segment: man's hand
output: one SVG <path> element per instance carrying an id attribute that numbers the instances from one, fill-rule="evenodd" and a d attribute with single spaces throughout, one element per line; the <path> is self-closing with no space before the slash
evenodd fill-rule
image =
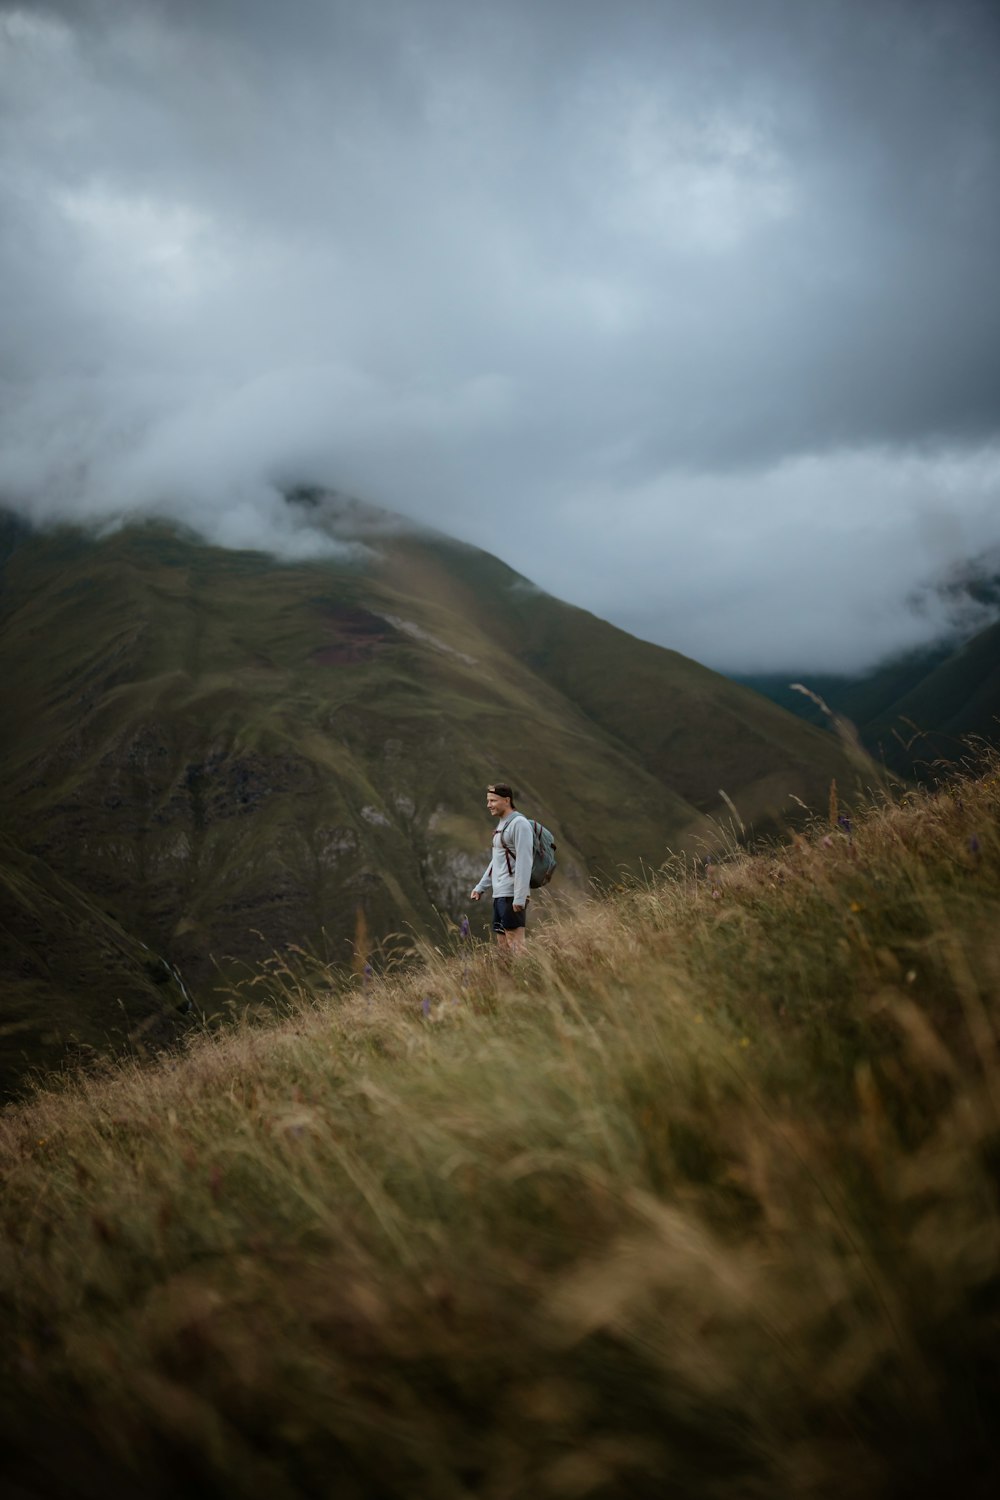
<path id="1" fill-rule="evenodd" d="M 482 892 L 474 889 L 470 894 L 470 899 L 473 901 L 480 901 Z"/>
<path id="2" fill-rule="evenodd" d="M 513 904 L 512 908 L 513 912 L 521 912 L 525 910 L 524 905 Z"/>

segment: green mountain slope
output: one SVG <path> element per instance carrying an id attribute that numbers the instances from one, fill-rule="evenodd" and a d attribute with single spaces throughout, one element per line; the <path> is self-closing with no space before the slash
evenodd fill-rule
<path id="1" fill-rule="evenodd" d="M 810 723 L 826 726 L 826 718 L 819 706 L 792 687 L 793 676 L 799 675 L 812 692 L 821 697 L 833 711 L 844 716 L 857 726 L 865 726 L 890 712 L 895 702 L 918 685 L 925 676 L 952 654 L 948 646 L 935 646 L 908 653 L 883 664 L 867 675 L 860 677 L 807 672 L 803 674 L 777 673 L 742 675 L 734 679 L 763 695 Z"/>
<path id="2" fill-rule="evenodd" d="M 467 890 L 483 867 L 490 831 L 482 806 L 485 781 L 506 775 L 520 791 L 520 805 L 557 830 L 561 869 L 548 906 L 599 876 L 661 863 L 668 851 L 713 836 L 712 817 L 730 821 L 721 786 L 749 824 L 771 828 L 793 807 L 792 796 L 823 806 L 831 776 L 852 780 L 835 742 L 753 694 L 672 652 L 648 645 L 540 592 L 503 562 L 434 534 L 416 534 L 364 506 L 311 497 L 316 515 L 341 545 L 336 558 L 282 565 L 262 554 L 223 552 L 160 525 L 128 528 L 98 541 L 72 531 L 33 536 L 8 528 L 0 598 L 0 670 L 12 712 L 0 755 L 4 824 L 16 841 L 89 895 L 125 929 L 177 964 L 205 998 L 217 974 L 296 942 L 330 959 L 363 962 L 376 941 L 404 928 L 432 934 L 467 911 Z"/>
<path id="3" fill-rule="evenodd" d="M 660 784 L 699 812 L 729 819 L 719 788 L 733 799 L 746 823 L 773 826 L 791 807 L 791 793 L 808 800 L 844 769 L 840 753 L 813 735 L 802 736 L 760 696 L 680 654 L 637 639 L 583 610 L 570 606 L 537 589 L 494 558 L 447 540 L 428 545 L 450 574 L 476 586 L 465 607 L 476 610 L 476 600 L 486 601 L 494 629 L 509 652 L 584 713 L 591 724 L 619 745 Z"/>
<path id="4" fill-rule="evenodd" d="M 877 759 L 903 775 L 927 774 L 936 759 L 954 762 L 965 754 L 964 740 L 975 735 L 994 745 L 1000 743 L 1000 624 L 993 623 L 957 649 L 939 645 L 895 659 L 863 678 L 806 676 L 806 684 L 835 711 L 855 723 L 865 744 Z M 812 723 L 823 723 L 824 715 L 809 699 L 789 688 L 788 674 L 746 677 L 738 680 Z"/>
<path id="5" fill-rule="evenodd" d="M 924 763 L 940 757 L 950 761 L 962 756 L 964 739 L 975 735 L 993 744 L 1000 742 L 1000 621 L 980 632 L 937 665 L 872 721 L 866 728 L 866 738 L 881 749 L 887 761 L 900 764 L 904 769 L 920 771 Z"/>

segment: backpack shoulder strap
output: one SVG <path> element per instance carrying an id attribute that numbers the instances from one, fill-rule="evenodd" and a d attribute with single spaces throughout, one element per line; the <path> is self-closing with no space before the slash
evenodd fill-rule
<path id="1" fill-rule="evenodd" d="M 534 824 L 522 813 L 515 809 L 514 816 L 506 826 L 509 827 L 517 818 L 529 823 L 533 831 L 538 825 Z M 504 836 L 504 830 L 499 830 L 500 841 L 505 850 L 509 849 Z"/>
<path id="2" fill-rule="evenodd" d="M 516 850 L 512 850 L 504 838 L 504 829 L 498 830 L 500 843 L 503 849 L 507 865 L 508 875 L 513 875 L 513 868 L 511 862 L 512 853 L 516 855 Z M 530 823 L 526 816 L 515 809 L 514 811 L 515 817 L 510 820 L 512 824 L 517 817 L 529 823 L 532 828 L 534 834 L 534 825 Z"/>

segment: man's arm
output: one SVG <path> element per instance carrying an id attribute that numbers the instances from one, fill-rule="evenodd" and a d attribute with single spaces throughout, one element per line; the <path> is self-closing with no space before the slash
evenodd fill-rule
<path id="1" fill-rule="evenodd" d="M 530 890 L 530 879 L 533 861 L 534 843 L 533 831 L 529 820 L 523 816 L 516 820 L 514 827 L 514 856 L 515 860 L 513 904 L 515 910 L 522 910 L 526 905 Z"/>
<path id="2" fill-rule="evenodd" d="M 492 885 L 492 860 L 470 894 L 470 899 L 478 901 L 488 888 L 489 890 Z"/>

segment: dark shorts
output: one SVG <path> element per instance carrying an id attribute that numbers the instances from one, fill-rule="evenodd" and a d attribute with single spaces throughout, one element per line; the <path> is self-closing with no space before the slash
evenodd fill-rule
<path id="1" fill-rule="evenodd" d="M 492 930 L 497 933 L 513 931 L 525 927 L 526 923 L 526 908 L 516 913 L 513 909 L 513 897 L 501 897 L 493 899 L 493 921 Z"/>

